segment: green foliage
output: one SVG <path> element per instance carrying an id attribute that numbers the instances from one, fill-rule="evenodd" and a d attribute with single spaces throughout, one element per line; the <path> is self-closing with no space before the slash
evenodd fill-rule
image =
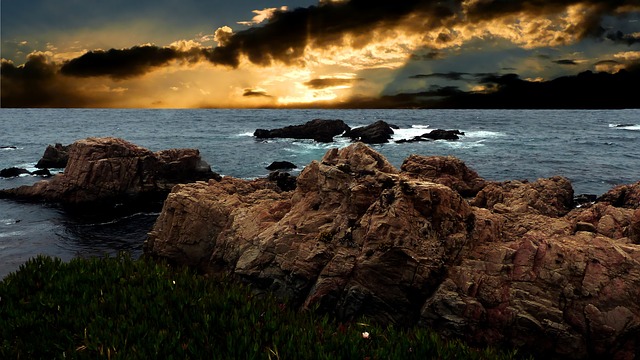
<path id="1" fill-rule="evenodd" d="M 59 260 L 41 256 L 27 262 L 0 283 L 0 359 L 77 358 L 138 359 L 160 358 L 167 359 L 427 359 L 507 359 L 515 357 L 515 353 L 503 353 L 493 349 L 477 350 L 456 341 L 445 341 L 429 330 L 420 328 L 405 330 L 359 323 L 342 324 L 312 312 L 296 312 L 267 295 L 257 295 L 246 288 L 230 282 L 206 279 L 186 269 L 176 269 L 147 260 L 132 260 L 127 255 L 97 259 L 76 259 L 66 263 Z"/>

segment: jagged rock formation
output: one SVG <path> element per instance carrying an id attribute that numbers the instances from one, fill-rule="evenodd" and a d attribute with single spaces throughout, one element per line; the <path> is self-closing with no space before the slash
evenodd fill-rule
<path id="1" fill-rule="evenodd" d="M 391 125 L 381 120 L 379 120 L 374 123 L 369 125 L 348 130 L 343 135 L 344 137 L 348 137 L 355 141 L 359 141 L 368 144 L 376 144 L 387 143 L 394 133 Z"/>
<path id="2" fill-rule="evenodd" d="M 66 205 L 78 205 L 113 204 L 123 201 L 134 201 L 144 197 L 161 197 L 167 194 L 173 186 L 179 183 L 221 178 L 212 172 L 208 164 L 201 159 L 197 149 L 177 149 L 165 150 L 154 153 L 148 150 L 120 139 L 108 138 L 90 138 L 74 142 L 69 149 L 69 160 L 64 172 L 55 176 L 48 180 L 41 181 L 31 186 L 24 186 L 14 189 L 0 191 L 0 196 L 30 200 L 54 202 Z"/>
<path id="3" fill-rule="evenodd" d="M 56 145 L 48 145 L 41 159 L 37 163 L 35 167 L 40 169 L 49 168 L 65 168 L 67 164 L 69 157 L 69 145 L 65 146 L 59 143 L 54 144 Z"/>
<path id="4" fill-rule="evenodd" d="M 399 171 L 368 146 L 357 143 L 341 150 L 329 150 L 321 161 L 314 161 L 299 174 L 296 190 L 284 193 L 265 180 L 247 181 L 231 178 L 176 186 L 166 200 L 162 211 L 144 246 L 146 254 L 197 267 L 210 274 L 230 274 L 263 289 L 268 289 L 303 307 L 315 306 L 344 318 L 364 315 L 377 320 L 408 324 L 420 323 L 479 344 L 504 344 L 523 347 L 537 354 L 568 358 L 632 358 L 640 349 L 640 251 L 640 210 L 635 199 L 640 183 L 625 189 L 624 201 L 602 202 L 574 210 L 572 186 L 566 178 L 556 177 L 534 181 L 486 182 L 457 159 L 411 156 Z M 476 196 L 468 202 L 463 196 Z"/>

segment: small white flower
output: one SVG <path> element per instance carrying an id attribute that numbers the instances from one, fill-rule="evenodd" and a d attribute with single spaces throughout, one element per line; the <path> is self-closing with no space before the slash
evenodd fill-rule
<path id="1" fill-rule="evenodd" d="M 368 333 L 370 332 L 363 332 L 362 334 L 362 338 L 365 339 L 369 339 L 370 334 Z"/>
<path id="2" fill-rule="evenodd" d="M 172 282 L 175 286 L 176 283 L 174 279 Z"/>

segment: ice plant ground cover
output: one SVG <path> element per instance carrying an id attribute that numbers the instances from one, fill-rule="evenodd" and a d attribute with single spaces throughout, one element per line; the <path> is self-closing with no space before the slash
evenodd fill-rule
<path id="1" fill-rule="evenodd" d="M 75 259 L 67 263 L 55 258 L 40 256 L 30 260 L 0 282 L 0 358 L 98 358 L 121 359 L 137 358 L 224 359 L 411 359 L 509 359 L 520 357 L 515 350 L 502 351 L 491 348 L 477 349 L 457 341 L 444 340 L 437 334 L 425 328 L 400 329 L 370 324 L 364 318 L 354 322 L 342 323 L 312 311 L 298 312 L 266 294 L 258 294 L 228 280 L 218 281 L 204 278 L 187 269 L 176 269 L 164 264 L 143 259 L 133 260 L 124 254 L 116 257 Z"/>

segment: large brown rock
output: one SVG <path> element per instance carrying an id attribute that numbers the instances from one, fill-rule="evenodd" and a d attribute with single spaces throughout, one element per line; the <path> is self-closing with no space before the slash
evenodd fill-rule
<path id="1" fill-rule="evenodd" d="M 88 138 L 74 142 L 69 149 L 69 159 L 64 172 L 48 180 L 41 181 L 33 185 L 2 191 L 0 196 L 56 202 L 68 205 L 88 205 L 98 203 L 115 203 L 120 201 L 131 200 L 146 196 L 154 196 L 168 193 L 172 187 L 178 183 L 219 178 L 200 157 L 198 149 L 176 149 L 161 151 L 156 153 L 120 139 L 107 137 L 108 138 Z"/>
<path id="2" fill-rule="evenodd" d="M 618 207 L 622 207 L 636 209 L 640 208 L 640 182 L 629 185 L 620 185 L 615 187 L 606 193 L 601 196 L 598 200 L 600 202 L 606 202 Z"/>
<path id="3" fill-rule="evenodd" d="M 401 166 L 402 171 L 418 179 L 439 183 L 450 187 L 465 197 L 471 197 L 476 195 L 486 184 L 485 180 L 480 177 L 475 171 L 469 168 L 460 160 L 452 156 L 425 156 L 412 154 L 406 159 Z"/>
<path id="4" fill-rule="evenodd" d="M 426 173 L 422 159 L 413 159 L 399 172 L 379 154 L 359 142 L 341 150 L 331 149 L 321 161 L 314 161 L 300 173 L 295 191 L 282 192 L 266 181 L 245 181 L 232 178 L 177 186 L 167 198 L 163 211 L 144 245 L 146 254 L 197 267 L 211 274 L 231 274 L 259 288 L 268 289 L 302 307 L 316 307 L 346 319 L 364 315 L 378 321 L 425 325 L 478 344 L 504 344 L 523 347 L 538 354 L 570 358 L 633 358 L 640 344 L 640 248 L 633 243 L 640 230 L 640 212 L 603 203 L 586 209 L 571 209 L 573 190 L 567 179 L 556 177 L 532 182 L 489 183 L 470 204 L 453 188 L 472 189 L 478 178 L 464 178 L 465 171 L 445 171 L 444 178 L 456 174 L 448 186 L 430 180 L 441 178 L 436 170 Z"/>

